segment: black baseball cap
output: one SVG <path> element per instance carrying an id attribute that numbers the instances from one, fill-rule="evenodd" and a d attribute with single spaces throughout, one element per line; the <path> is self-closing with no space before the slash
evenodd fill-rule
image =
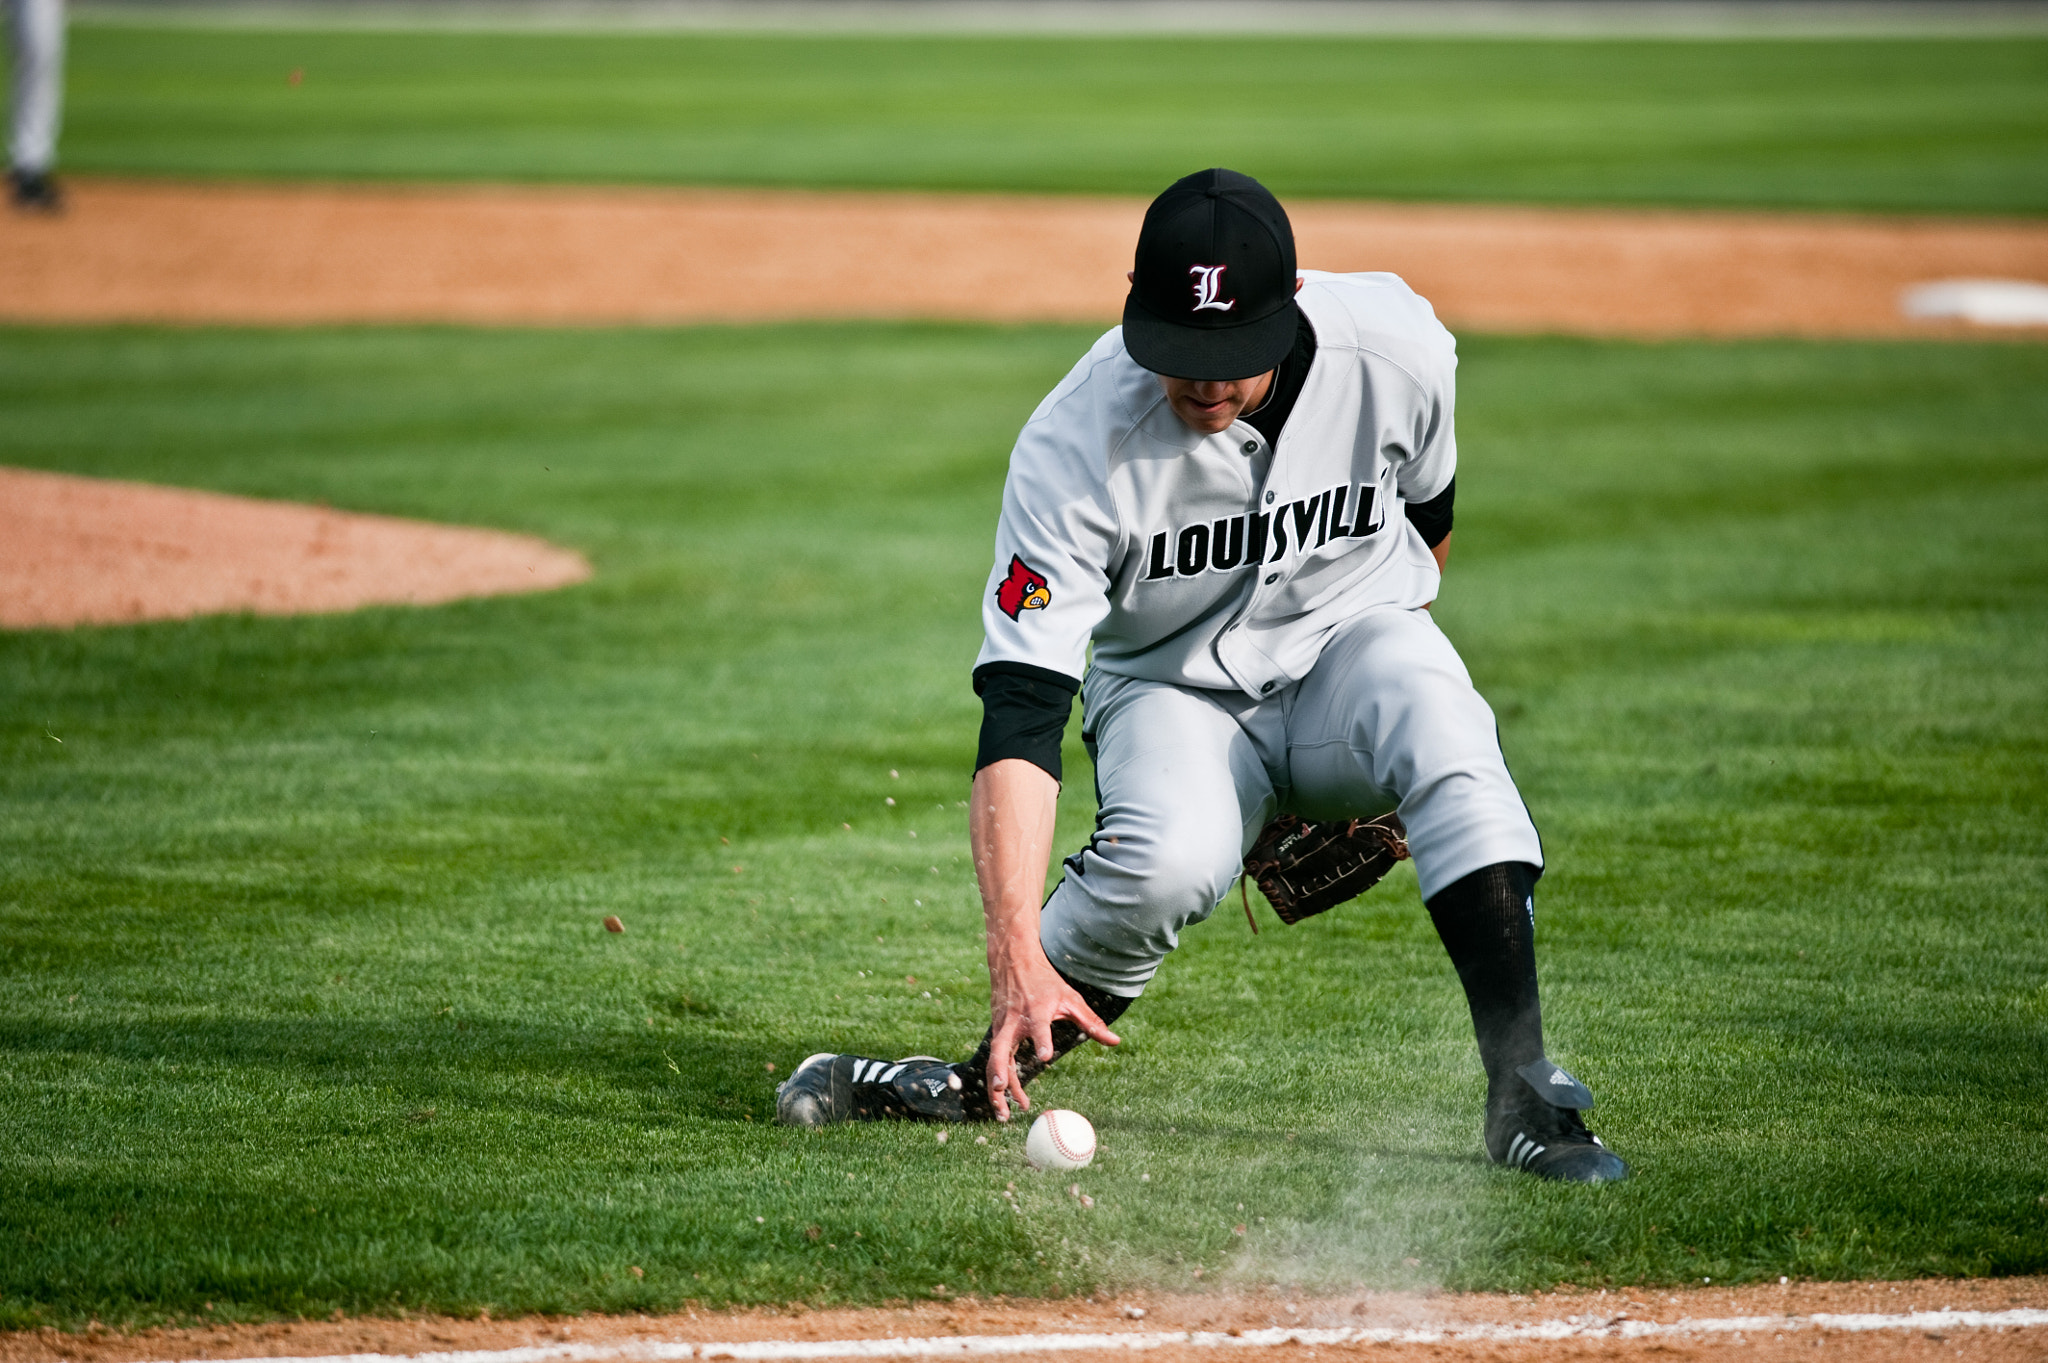
<path id="1" fill-rule="evenodd" d="M 1291 348 L 1297 328 L 1295 247 L 1290 222 L 1276 198 L 1253 178 L 1219 167 L 1182 178 L 1157 197 L 1147 210 L 1137 245 L 1133 283 L 1123 311 L 1123 339 L 1132 359 L 1154 373 L 1185 379 L 1232 380 L 1252 377 L 1276 368 Z"/>

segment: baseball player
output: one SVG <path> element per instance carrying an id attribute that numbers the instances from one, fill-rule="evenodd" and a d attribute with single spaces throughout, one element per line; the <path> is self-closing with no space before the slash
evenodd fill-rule
<path id="1" fill-rule="evenodd" d="M 61 116 L 65 34 L 64 0 L 5 0 L 12 57 L 9 185 L 12 202 L 20 209 L 49 212 L 62 208 L 62 197 L 54 175 L 57 141 Z"/>
<path id="2" fill-rule="evenodd" d="M 1489 1086 L 1482 1130 L 1490 1158 L 1538 1176 L 1589 1183 L 1623 1178 L 1628 1170 L 1583 1124 L 1593 1095 L 1544 1054 L 1533 943 L 1535 883 L 1544 867 L 1539 837 L 1502 757 L 1494 717 L 1430 612 L 1449 550 L 1455 481 L 1454 342 L 1427 304 L 1394 275 L 1297 272 L 1292 230 L 1282 206 L 1252 178 L 1211 169 L 1178 181 L 1151 204 L 1141 228 L 1122 325 L 1103 336 L 1031 415 L 1013 450 L 983 608 L 986 637 L 973 677 L 984 707 L 969 829 L 986 919 L 992 1027 L 969 1060 L 812 1055 L 778 1089 L 778 1119 L 806 1127 L 853 1119 L 1007 1120 L 1034 1076 L 1084 1039 L 1116 1045 L 1112 1023 L 1141 995 L 1186 926 L 1210 916 L 1275 814 L 1347 820 L 1397 809 L 1425 903 L 1466 993 Z M 1064 726 L 1077 693 L 1099 793 L 1098 826 L 1045 897 Z"/>

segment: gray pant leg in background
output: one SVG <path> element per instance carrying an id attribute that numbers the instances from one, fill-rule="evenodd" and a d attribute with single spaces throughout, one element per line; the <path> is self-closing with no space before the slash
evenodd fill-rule
<path id="1" fill-rule="evenodd" d="M 61 121 L 65 38 L 65 0 L 6 0 L 12 56 L 10 161 L 14 171 L 43 175 L 54 168 Z"/>
<path id="2" fill-rule="evenodd" d="M 1040 936 L 1050 962 L 1068 976 L 1123 997 L 1139 996 L 1187 924 L 1206 919 L 1234 882 L 1249 844 L 1277 806 L 1266 762 L 1241 724 L 1242 712 L 1258 705 L 1247 698 L 1110 675 L 1092 668 L 1083 686 L 1084 732 L 1092 735 L 1100 809 L 1096 834 L 1085 849 L 1066 860 L 1066 876 L 1043 908 Z"/>

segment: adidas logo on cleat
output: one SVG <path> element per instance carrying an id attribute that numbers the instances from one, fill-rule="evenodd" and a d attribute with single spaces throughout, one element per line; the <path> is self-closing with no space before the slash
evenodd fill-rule
<path id="1" fill-rule="evenodd" d="M 1532 1140 L 1524 1133 L 1518 1132 L 1510 1146 L 1508 1158 L 1508 1162 L 1526 1170 L 1530 1161 L 1545 1151 L 1547 1147 Z"/>
<path id="2" fill-rule="evenodd" d="M 893 1061 L 821 1052 L 805 1060 L 777 1089 L 777 1119 L 787 1125 L 815 1128 L 844 1121 L 915 1120 L 954 1122 L 967 1119 L 961 1094 L 963 1082 L 952 1065 L 931 1056 L 915 1056 Z"/>
<path id="3" fill-rule="evenodd" d="M 892 1081 L 908 1062 L 891 1062 L 879 1060 L 854 1059 L 851 1080 L 855 1083 L 886 1083 Z"/>
<path id="4" fill-rule="evenodd" d="M 1545 1058 L 1521 1067 L 1514 1072 L 1521 1082 L 1497 1084 L 1489 1093 L 1485 1146 L 1494 1162 L 1542 1178 L 1575 1183 L 1608 1183 L 1628 1177 L 1628 1167 L 1587 1128 L 1579 1111 L 1592 1106 L 1594 1096 L 1569 1073 Z"/>

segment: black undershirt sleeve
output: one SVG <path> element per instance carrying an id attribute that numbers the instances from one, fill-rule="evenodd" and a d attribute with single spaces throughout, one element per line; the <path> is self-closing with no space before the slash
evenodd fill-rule
<path id="1" fill-rule="evenodd" d="M 1453 527 L 1453 507 L 1455 491 L 1455 476 L 1440 494 L 1426 502 L 1405 504 L 1405 513 L 1409 521 L 1414 524 L 1428 546 L 1434 550 L 1451 532 Z"/>
<path id="2" fill-rule="evenodd" d="M 974 669 L 973 685 L 984 706 L 975 771 L 1001 760 L 1017 757 L 1037 765 L 1058 781 L 1062 780 L 1061 746 L 1079 683 L 1063 674 L 1022 663 L 993 662 Z"/>

